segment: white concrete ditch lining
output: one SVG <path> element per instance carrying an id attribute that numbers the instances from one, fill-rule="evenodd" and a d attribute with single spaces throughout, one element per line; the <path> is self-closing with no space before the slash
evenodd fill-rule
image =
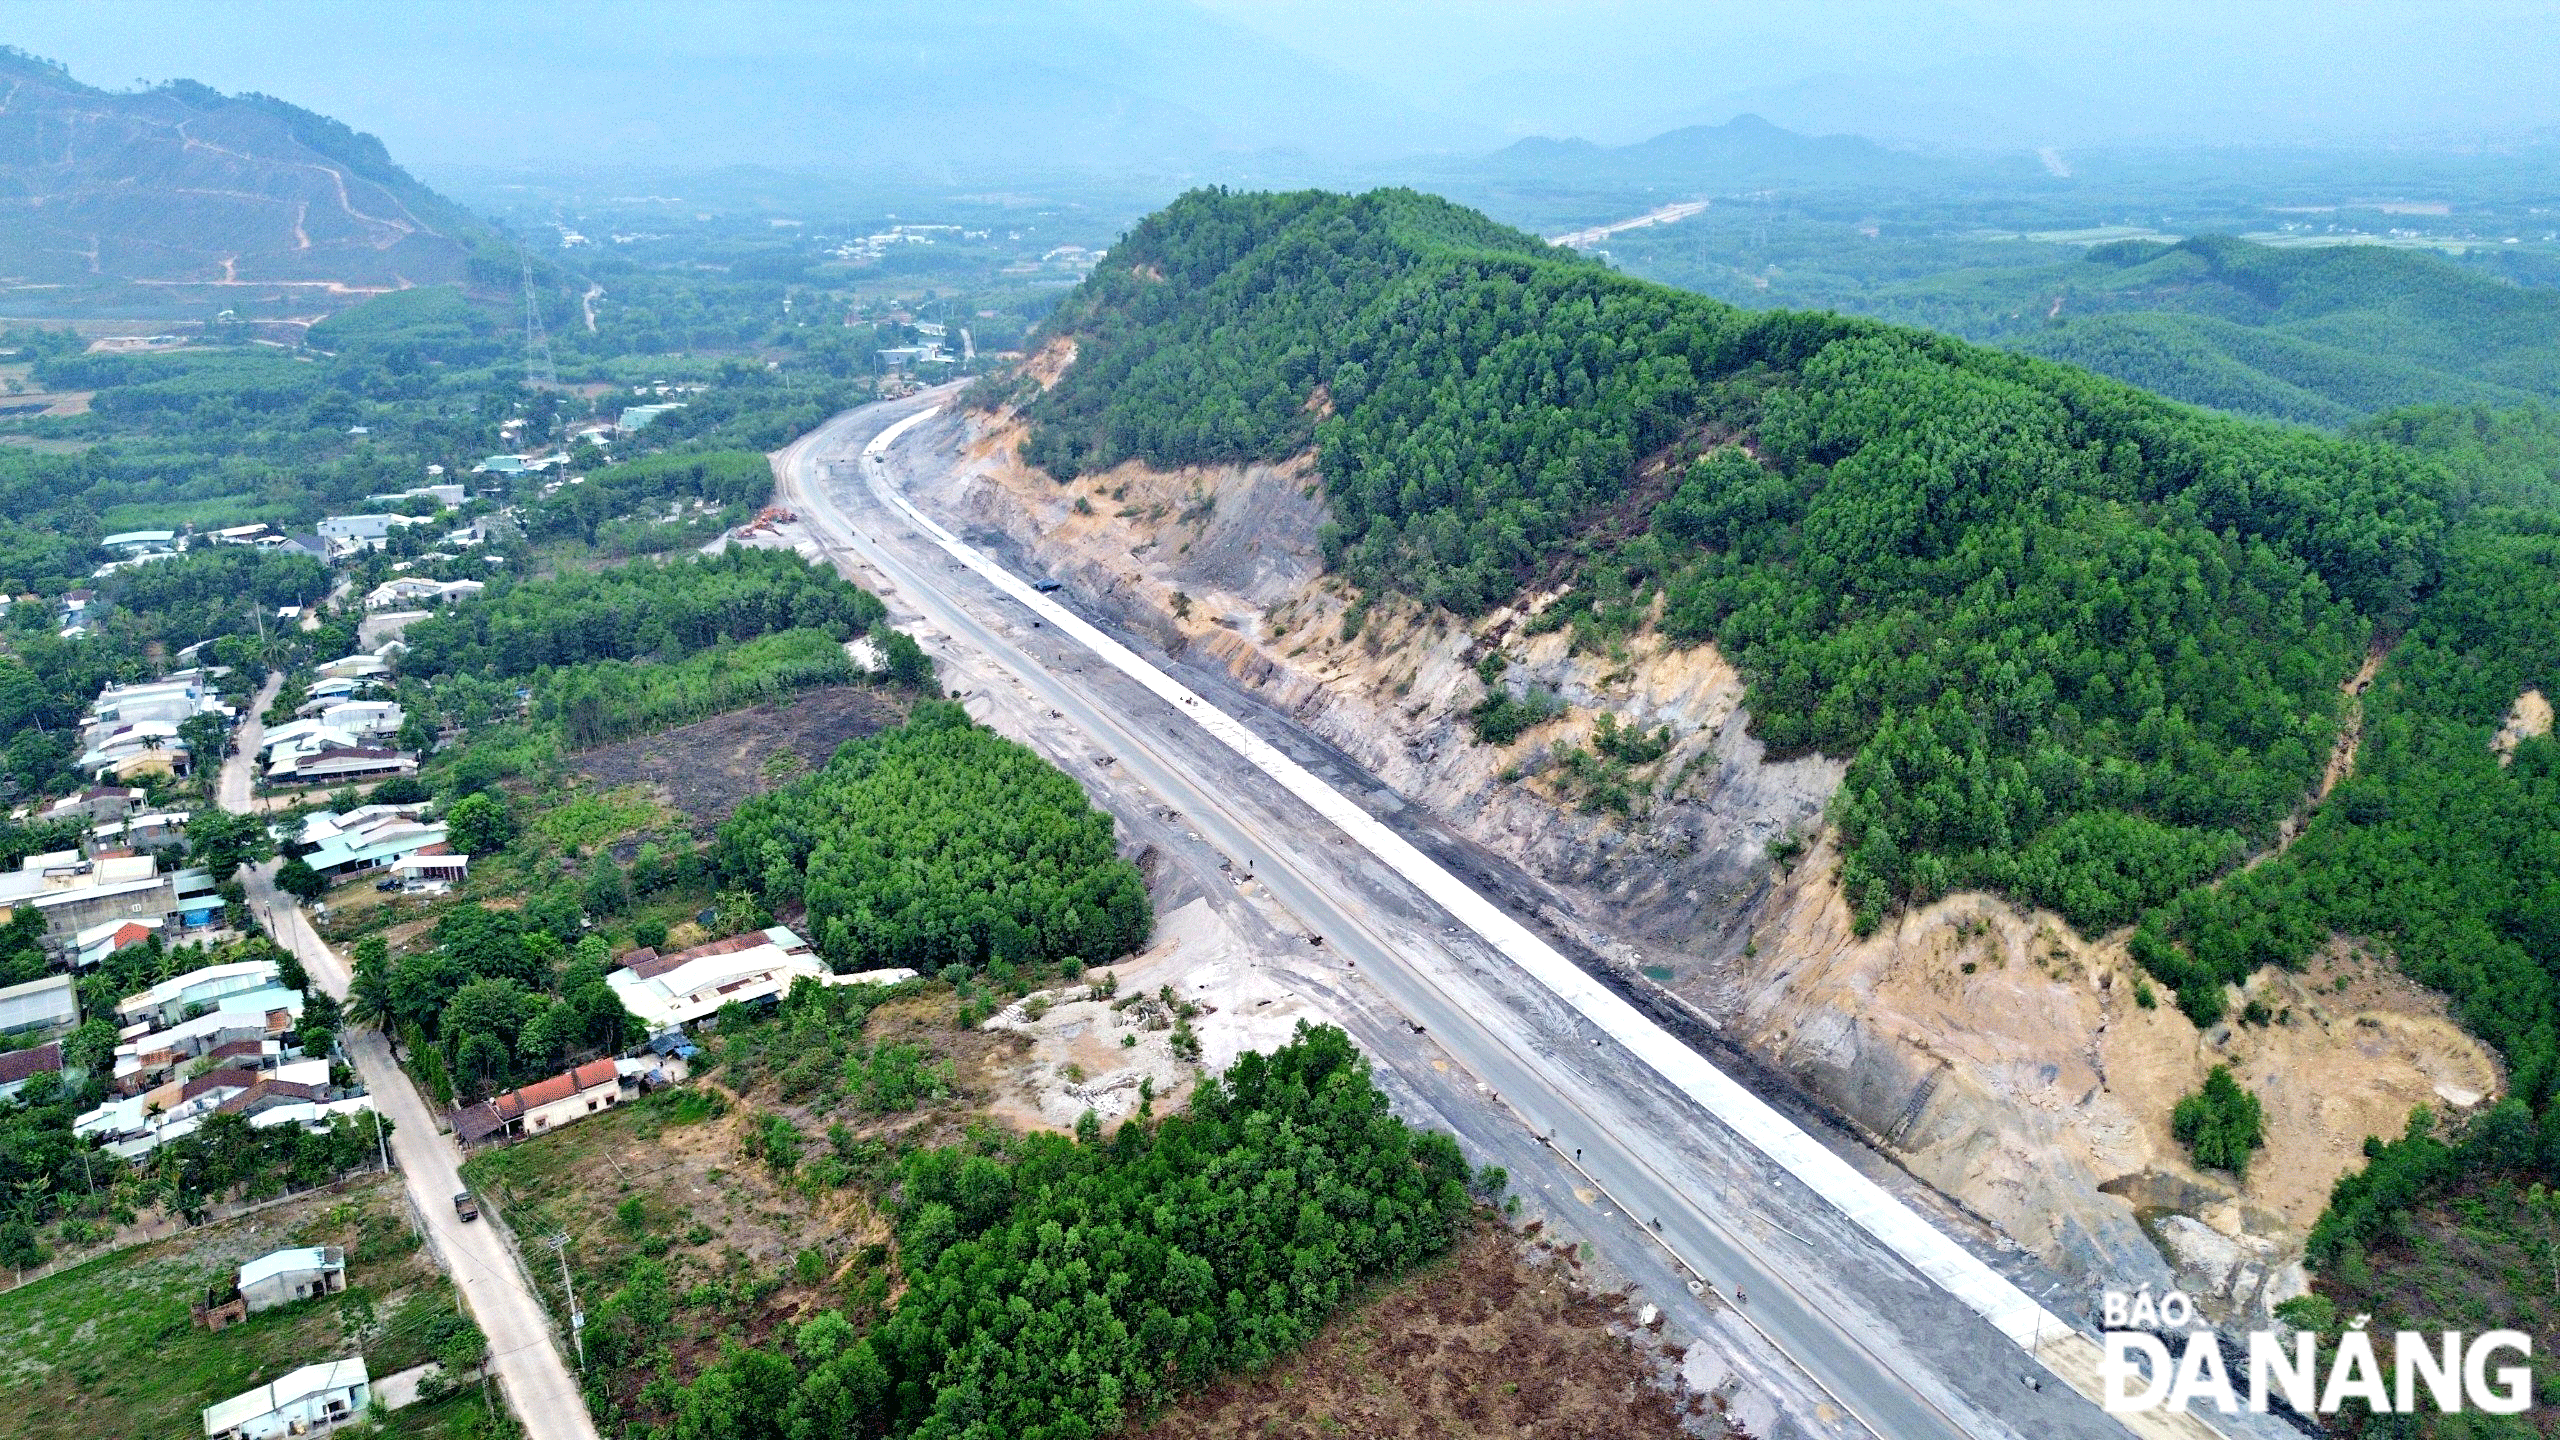
<path id="1" fill-rule="evenodd" d="M 2072 1333 L 2069 1325 L 1632 1006 L 1379 821 L 1243 725 L 948 531 L 887 485 L 884 454 L 904 433 L 940 412 L 937 407 L 900 420 L 873 437 L 864 447 L 865 477 L 873 492 L 951 556 L 1177 708 L 1189 719 L 1308 804 L 1728 1126 L 1937 1285 L 1981 1315 L 2020 1348 L 2034 1354 L 2043 1339 Z"/>

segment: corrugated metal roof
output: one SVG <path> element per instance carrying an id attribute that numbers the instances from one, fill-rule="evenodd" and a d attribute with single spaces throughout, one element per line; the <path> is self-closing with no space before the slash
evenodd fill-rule
<path id="1" fill-rule="evenodd" d="M 201 1415 L 205 1433 L 211 1435 L 230 1430 L 310 1396 L 369 1383 L 369 1377 L 361 1355 L 301 1367 L 274 1381 L 205 1408 Z"/>
<path id="2" fill-rule="evenodd" d="M 236 1284 L 244 1289 L 251 1284 L 277 1275 L 299 1271 L 326 1269 L 343 1263 L 334 1257 L 331 1247 L 313 1246 L 282 1249 L 253 1259 L 240 1267 Z"/>
<path id="3" fill-rule="evenodd" d="M 0 1031 L 9 1031 L 79 1019 L 77 1000 L 71 977 L 50 976 L 0 989 Z"/>

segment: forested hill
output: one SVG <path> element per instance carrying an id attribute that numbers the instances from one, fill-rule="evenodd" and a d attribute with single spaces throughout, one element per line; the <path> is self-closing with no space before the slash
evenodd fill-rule
<path id="1" fill-rule="evenodd" d="M 1879 323 L 1819 314 L 1748 311 L 1621 276 L 1424 196 L 1197 193 L 1138 225 L 1054 316 L 1078 357 L 1046 394 L 1022 387 L 1029 457 L 1065 474 L 1133 458 L 1160 464 L 1278 457 L 1315 446 L 1329 506 L 1328 558 L 1359 585 L 1473 613 L 1512 599 L 1532 575 L 1574 585 L 1537 619 L 1623 635 L 1659 602 L 1672 638 L 1715 641 L 1746 677 L 1754 729 L 1774 747 L 1852 757 L 1832 811 L 1858 923 L 1957 886 L 1984 886 L 2052 905 L 2086 932 L 2138 920 L 2132 950 L 2201 1024 L 2223 1015 L 2230 985 L 2265 964 L 2298 965 L 2337 934 L 2373 941 L 2452 1003 L 2508 1059 L 2514 1094 L 2456 1146 L 2415 1131 L 2370 1172 L 2342 1182 L 2313 1258 L 2344 1265 L 2410 1205 L 2453 1184 L 2523 1185 L 2560 1169 L 2560 739 L 2491 743 L 2522 690 L 2560 690 L 2560 420 L 2452 409 L 2399 414 L 2343 440 L 2190 410 L 2084 371 Z M 2340 684 L 2378 654 L 2356 765 L 2281 854 L 2245 870 L 2319 781 L 2341 720 Z M 1502 666 L 1487 662 L 1484 708 L 1504 703 Z"/>
<path id="2" fill-rule="evenodd" d="M 229 96 L 187 80 L 133 92 L 110 92 L 81 83 L 51 64 L 16 51 L 0 52 L 0 266 L 14 314 L 164 313 L 189 307 L 239 308 L 268 297 L 299 298 L 302 315 L 342 304 L 341 287 L 367 291 L 462 279 L 483 227 L 403 171 L 372 136 L 268 96 Z"/>
<path id="3" fill-rule="evenodd" d="M 2029 270 L 1999 281 L 2017 308 L 2058 319 L 2004 340 L 2027 352 L 2082 365 L 2196 404 L 2333 427 L 2397 406 L 2424 403 L 2548 403 L 2560 399 L 2560 292 L 2526 288 L 2427 253 L 2366 246 L 2279 250 L 2226 236 L 2201 236 L 2172 246 L 2135 241 L 2096 248 L 2083 262 L 2053 271 Z"/>
<path id="4" fill-rule="evenodd" d="M 1749 679 L 1755 730 L 1775 748 L 1855 757 L 1834 812 L 1848 846 L 1844 878 L 1863 921 L 1955 886 L 1987 885 L 2055 905 L 2086 929 L 2130 921 L 2261 849 L 2318 778 L 2339 718 L 2338 688 L 2376 638 L 2406 627 L 2441 581 L 2449 526 L 2472 502 L 2445 467 L 2408 451 L 2212 417 L 2069 368 L 1870 321 L 1736 308 L 1613 273 L 1436 199 L 1393 190 L 1360 196 L 1193 193 L 1136 227 L 1051 321 L 1080 348 L 1058 385 L 1029 402 L 1028 457 L 1063 474 L 1135 457 L 1161 465 L 1277 456 L 1316 446 L 1330 506 L 1328 557 L 1354 581 L 1472 614 L 1510 600 L 1533 571 L 1573 554 L 1584 583 L 1555 612 L 1589 621 L 1640 612 L 1660 593 L 1675 638 L 1717 641 Z M 1626 505 L 1633 478 L 1651 456 L 1672 463 Z"/>

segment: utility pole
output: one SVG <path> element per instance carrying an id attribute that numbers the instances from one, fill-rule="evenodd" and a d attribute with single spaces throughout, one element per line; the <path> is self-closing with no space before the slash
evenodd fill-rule
<path id="1" fill-rule="evenodd" d="M 546 1240 L 560 1261 L 564 1288 L 569 1304 L 571 1327 L 582 1376 L 585 1366 L 583 1347 L 583 1313 L 578 1307 L 565 1258 L 565 1248 L 569 1237 L 564 1233 L 555 1233 Z"/>
<path id="2" fill-rule="evenodd" d="M 377 1135 L 377 1141 L 381 1156 L 381 1164 L 384 1172 L 388 1173 L 391 1167 L 387 1152 L 387 1147 L 378 1105 L 367 1107 L 372 1115 Z"/>
<path id="3" fill-rule="evenodd" d="M 529 388 L 537 381 L 556 386 L 558 379 L 550 343 L 540 317 L 538 300 L 528 252 L 520 248 L 525 316 L 525 380 Z"/>

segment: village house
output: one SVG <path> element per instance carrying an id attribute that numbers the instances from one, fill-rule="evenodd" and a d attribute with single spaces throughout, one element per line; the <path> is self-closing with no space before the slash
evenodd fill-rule
<path id="1" fill-rule="evenodd" d="M 326 706 L 317 717 L 323 728 L 336 730 L 352 736 L 360 743 L 374 742 L 396 734 L 406 719 L 404 710 L 396 702 L 386 699 L 345 699 Z"/>
<path id="2" fill-rule="evenodd" d="M 334 677 L 315 680 L 307 689 L 306 698 L 296 710 L 297 718 L 315 718 L 330 705 L 349 699 L 370 691 L 385 682 L 373 679 Z"/>
<path id="3" fill-rule="evenodd" d="M 277 985 L 223 995 L 210 1002 L 210 1008 L 159 1028 L 133 1024 L 121 1032 L 110 1071 L 112 1087 L 120 1094 L 133 1094 L 150 1087 L 217 1048 L 239 1041 L 283 1041 L 297 1030 L 305 1004 L 301 992 Z M 325 1065 L 319 1078 L 326 1079 Z"/>
<path id="4" fill-rule="evenodd" d="M 358 738 L 350 732 L 329 725 L 315 715 L 271 727 L 259 738 L 258 753 L 264 764 L 273 765 L 279 758 L 354 746 Z"/>
<path id="5" fill-rule="evenodd" d="M 466 487 L 459 483 L 431 483 L 400 491 L 369 495 L 365 498 L 370 502 L 388 504 L 411 499 L 428 499 L 447 507 L 459 507 L 468 501 Z"/>
<path id="6" fill-rule="evenodd" d="M 253 1259 L 240 1266 L 233 1284 L 210 1291 L 194 1308 L 196 1322 L 217 1331 L 252 1315 L 322 1295 L 343 1292 L 346 1285 L 345 1257 L 342 1248 L 314 1246 L 283 1249 Z"/>
<path id="7" fill-rule="evenodd" d="M 617 434 L 630 434 L 645 429 L 663 416 L 686 407 L 685 401 L 646 404 L 626 407 L 620 412 L 614 427 Z"/>
<path id="8" fill-rule="evenodd" d="M 105 922 L 132 919 L 159 923 L 178 911 L 175 877 L 157 872 L 154 860 L 146 855 L 87 857 L 74 850 L 26 856 L 16 871 L 0 873 L 0 922 L 13 918 L 20 906 L 31 907 L 43 916 L 48 939 L 59 953 L 68 949 L 73 936 Z"/>
<path id="9" fill-rule="evenodd" d="M 201 1416 L 206 1440 L 272 1440 L 276 1437 L 313 1435 L 365 1414 L 373 1399 L 364 1359 L 358 1356 L 301 1367 L 274 1381 L 205 1408 Z"/>
<path id="10" fill-rule="evenodd" d="M 277 1250 L 241 1266 L 235 1283 L 251 1315 L 323 1294 L 343 1292 L 346 1284 L 345 1258 L 341 1248 L 313 1246 Z"/>
<path id="11" fill-rule="evenodd" d="M 120 1024 L 167 1025 L 186 1018 L 198 1006 L 209 1007 L 226 996 L 269 988 L 276 983 L 280 969 L 273 960 L 248 960 L 203 967 L 169 978 L 119 1002 L 115 1015 Z"/>
<path id="12" fill-rule="evenodd" d="M 473 467 L 473 473 L 512 476 L 542 473 L 566 465 L 566 457 L 556 455 L 537 458 L 521 454 L 500 454 L 487 457 Z"/>
<path id="13" fill-rule="evenodd" d="M 9 1037 L 21 1044 L 77 1026 L 81 1019 L 74 983 L 68 975 L 54 975 L 0 988 L 0 1037 Z"/>
<path id="14" fill-rule="evenodd" d="M 147 803 L 145 791 L 137 787 L 117 787 L 93 786 L 56 800 L 41 813 L 40 819 L 47 823 L 77 822 L 86 826 L 121 820 Z"/>
<path id="15" fill-rule="evenodd" d="M 297 720 L 279 729 L 287 733 L 261 748 L 267 753 L 263 781 L 270 786 L 308 786 L 344 784 L 414 775 L 418 767 L 415 755 L 364 742 L 363 738 L 322 722 Z"/>
<path id="16" fill-rule="evenodd" d="M 619 1065 L 608 1057 L 591 1062 L 460 1111 L 453 1117 L 456 1139 L 468 1144 L 504 1135 L 538 1135 L 614 1106 L 620 1098 L 622 1081 Z"/>
<path id="17" fill-rule="evenodd" d="M 215 926 L 223 916 L 225 905 L 219 886 L 207 868 L 191 867 L 173 873 L 170 877 L 174 898 L 172 916 L 183 930 L 197 930 Z"/>
<path id="18" fill-rule="evenodd" d="M 68 961 L 73 968 L 83 970 L 93 968 L 117 952 L 134 945 L 142 944 L 163 931 L 166 921 L 160 917 L 111 920 L 75 932 L 69 942 Z"/>
<path id="19" fill-rule="evenodd" d="M 294 1068 L 326 1065 L 327 1061 L 313 1060 L 280 1067 L 260 1076 L 246 1090 L 226 1098 L 217 1108 L 217 1113 L 238 1113 L 249 1117 L 253 1128 L 267 1128 L 259 1122 L 271 1114 L 289 1110 L 304 1118 L 314 1116 L 329 1100 L 330 1088 L 324 1078 L 297 1080 L 284 1078 Z"/>
<path id="20" fill-rule="evenodd" d="M 74 1119 L 74 1134 L 94 1138 L 102 1149 L 130 1161 L 197 1131 L 213 1113 L 241 1113 L 255 1130 L 297 1123 L 314 1132 L 325 1130 L 337 1117 L 371 1110 L 370 1097 L 359 1093 L 330 1099 L 327 1059 L 287 1061 L 262 1071 L 231 1064 L 189 1079 L 173 1078 L 139 1094 L 117 1097 Z"/>
<path id="21" fill-rule="evenodd" d="M 224 1100 L 246 1091 L 259 1077 L 251 1071 L 227 1068 L 214 1070 L 190 1079 L 171 1079 L 140 1093 L 113 1098 L 74 1119 L 74 1135 L 94 1139 L 102 1149 L 126 1159 L 134 1159 L 195 1130 Z"/>
<path id="22" fill-rule="evenodd" d="M 326 877 L 336 879 L 363 872 L 394 867 L 401 861 L 419 855 L 445 856 L 466 871 L 468 857 L 452 855 L 444 824 L 417 819 L 423 807 L 414 805 L 360 807 L 347 813 L 324 812 L 307 817 L 297 839 L 310 848 L 303 858 L 309 866 Z"/>
<path id="23" fill-rule="evenodd" d="M 750 1004 L 775 1001 L 803 976 L 826 985 L 894 982 L 915 977 L 913 970 L 885 970 L 838 976 L 799 935 L 784 927 L 771 927 L 662 956 L 647 948 L 623 955 L 606 979 L 628 1010 L 652 1032 L 693 1026 L 729 1003 Z"/>
<path id="24" fill-rule="evenodd" d="M 385 581 L 367 593 L 364 602 L 366 609 L 375 611 L 416 608 L 475 597 L 486 590 L 485 582 L 467 579 L 441 581 L 409 576 L 401 576 Z"/>
<path id="25" fill-rule="evenodd" d="M 68 590 L 58 598 L 56 620 L 65 639 L 86 631 L 97 602 L 96 593 L 93 589 L 82 587 Z"/>
<path id="26" fill-rule="evenodd" d="M 67 1084 L 77 1077 L 66 1069 L 61 1043 L 57 1040 L 35 1047 L 0 1053 L 0 1102 L 15 1099 L 39 1074 L 61 1074 Z"/>
<path id="27" fill-rule="evenodd" d="M 363 679 L 388 675 L 391 668 L 388 662 L 377 654 L 358 653 L 323 662 L 315 667 L 316 674 L 323 678 Z"/>
<path id="28" fill-rule="evenodd" d="M 332 561 L 384 548 L 394 532 L 407 527 L 430 523 L 427 518 L 385 513 L 328 516 L 318 522 L 316 533 Z"/>
<path id="29" fill-rule="evenodd" d="M 442 823 L 417 819 L 422 805 L 366 805 L 342 815 L 325 811 L 304 821 L 299 840 L 312 848 L 302 862 L 333 880 L 371 870 L 390 870 L 405 877 L 459 880 L 470 871 L 471 856 L 454 854 Z M 408 864 L 433 858 L 433 864 Z"/>
<path id="30" fill-rule="evenodd" d="M 192 755 L 174 723 L 158 721 L 118 723 L 102 730 L 72 765 L 94 781 L 128 780 L 147 775 L 184 776 L 192 772 Z"/>
<path id="31" fill-rule="evenodd" d="M 227 723 L 236 718 L 236 709 L 220 700 L 213 686 L 213 674 L 198 668 L 155 681 L 102 687 L 82 719 L 84 743 L 94 746 L 121 728 L 141 722 L 159 722 L 174 726 L 203 713 L 219 716 Z"/>
<path id="32" fill-rule="evenodd" d="M 122 820 L 100 822 L 91 828 L 87 842 L 89 853 L 95 857 L 117 850 L 152 853 L 183 846 L 185 828 L 192 815 L 187 810 L 133 814 Z"/>

